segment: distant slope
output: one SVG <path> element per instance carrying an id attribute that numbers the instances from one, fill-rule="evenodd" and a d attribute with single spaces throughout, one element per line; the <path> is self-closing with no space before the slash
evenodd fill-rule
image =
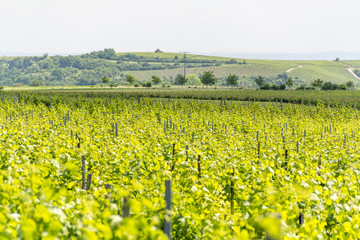
<path id="1" fill-rule="evenodd" d="M 176 76 L 184 73 L 184 64 L 186 64 L 186 74 L 192 74 L 199 75 L 205 71 L 212 71 L 219 78 L 218 85 L 225 84 L 224 78 L 230 74 L 238 75 L 241 86 L 255 86 L 254 78 L 262 75 L 268 83 L 281 84 L 288 77 L 294 78 L 294 85 L 309 84 L 316 79 L 338 83 L 344 83 L 352 80 L 356 86 L 360 86 L 360 80 L 347 69 L 360 69 L 360 60 L 334 61 L 328 61 L 272 60 L 259 60 L 187 54 L 185 60 L 183 54 L 177 53 L 161 53 L 145 52 L 117 53 L 111 48 L 75 56 L 58 56 L 6 57 L 0 57 L 0 85 L 7 86 L 20 85 L 92 85 L 101 83 L 101 78 L 106 75 L 112 79 L 112 84 L 128 84 L 125 80 L 127 74 L 133 74 L 139 82 L 150 81 L 153 75 L 160 77 L 163 84 L 173 84 Z"/>
<path id="2" fill-rule="evenodd" d="M 310 83 L 314 80 L 321 79 L 324 81 L 330 81 L 334 83 L 344 83 L 348 81 L 352 81 L 355 83 L 359 83 L 359 79 L 356 78 L 347 70 L 348 66 L 340 62 L 330 61 L 296 61 L 290 60 L 286 61 L 282 60 L 246 60 L 247 64 L 241 65 L 234 64 L 210 67 L 188 68 L 186 70 L 186 74 L 190 74 L 192 73 L 197 75 L 205 71 L 213 71 L 217 77 L 225 77 L 230 74 L 234 74 L 240 77 L 255 77 L 259 76 L 268 77 L 275 77 L 280 74 L 290 71 L 286 74 L 294 79 L 298 79 L 306 83 Z M 152 71 L 128 71 L 140 80 L 149 80 L 153 74 L 154 75 L 167 78 L 171 77 L 175 78 L 176 74 L 183 74 L 184 70 L 182 66 L 181 68 Z M 360 66 L 360 61 L 345 61 L 352 66 Z"/>

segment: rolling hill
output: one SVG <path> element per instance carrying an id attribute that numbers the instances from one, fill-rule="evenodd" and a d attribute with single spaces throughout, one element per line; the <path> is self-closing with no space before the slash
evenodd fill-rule
<path id="1" fill-rule="evenodd" d="M 351 72 L 360 67 L 360 60 L 335 61 L 315 60 L 310 61 L 298 60 L 260 60 L 233 58 L 187 54 L 185 60 L 183 54 L 177 53 L 153 53 L 147 52 L 125 53 L 115 53 L 112 48 L 75 56 L 48 56 L 0 57 L 0 85 L 9 86 L 16 84 L 27 85 L 92 85 L 100 83 L 101 76 L 109 76 L 114 84 L 126 84 L 125 76 L 132 73 L 139 82 L 149 81 L 153 75 L 160 77 L 164 84 L 173 84 L 176 76 L 184 73 L 184 62 L 186 62 L 186 74 L 200 75 L 203 71 L 212 71 L 219 78 L 218 85 L 224 84 L 224 78 L 230 74 L 234 74 L 239 77 L 240 86 L 253 86 L 254 78 L 261 76 L 270 82 L 279 83 L 280 75 L 293 78 L 295 85 L 309 84 L 316 79 L 338 83 L 344 83 L 348 81 L 353 81 L 356 87 L 360 85 L 360 80 Z"/>

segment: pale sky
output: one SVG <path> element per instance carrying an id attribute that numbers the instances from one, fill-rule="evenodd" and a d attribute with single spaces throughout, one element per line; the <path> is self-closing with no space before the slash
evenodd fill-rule
<path id="1" fill-rule="evenodd" d="M 84 53 L 107 48 L 113 48 L 118 52 L 145 51 L 153 51 L 158 48 L 168 52 L 188 51 L 194 53 L 285 53 L 289 52 L 304 53 L 335 51 L 360 52 L 360 0 L 220 0 L 133 0 L 129 1 L 115 0 L 0 0 L 0 52 L 43 53 Z"/>

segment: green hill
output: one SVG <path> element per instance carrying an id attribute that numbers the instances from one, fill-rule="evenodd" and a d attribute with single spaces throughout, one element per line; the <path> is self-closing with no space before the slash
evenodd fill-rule
<path id="1" fill-rule="evenodd" d="M 164 84 L 173 84 L 177 74 L 184 74 L 184 61 L 186 66 L 186 74 L 192 74 L 199 75 L 205 71 L 213 71 L 216 77 L 219 78 L 218 85 L 224 85 L 226 76 L 233 73 L 239 77 L 240 86 L 254 86 L 254 79 L 259 76 L 264 77 L 266 82 L 278 84 L 290 77 L 294 80 L 295 85 L 310 84 L 313 80 L 318 79 L 335 83 L 344 83 L 352 80 L 356 86 L 360 85 L 359 79 L 350 72 L 360 67 L 360 60 L 352 61 L 290 61 L 268 60 L 253 60 L 188 54 L 184 60 L 184 54 L 176 53 L 153 53 L 147 52 L 125 53 L 117 53 L 112 49 L 105 49 L 77 56 L 50 56 L 45 55 L 41 57 L 0 57 L 0 85 L 6 86 L 19 85 L 90 85 L 99 84 L 101 77 L 106 75 L 111 78 L 113 84 L 127 84 L 125 78 L 128 73 L 135 76 L 138 82 L 149 81 L 153 75 L 159 76 Z"/>

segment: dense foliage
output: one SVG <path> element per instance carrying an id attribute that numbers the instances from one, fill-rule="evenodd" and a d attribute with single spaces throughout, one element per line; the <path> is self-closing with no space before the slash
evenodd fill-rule
<path id="1" fill-rule="evenodd" d="M 359 162 L 358 143 L 360 139 L 358 122 L 359 112 L 349 107 L 330 108 L 321 104 L 310 106 L 277 103 L 267 104 L 227 101 L 173 100 L 134 98 L 127 99 L 116 93 L 4 93 L 0 98 L 1 127 L 0 198 L 0 234 L 2 239 L 69 239 L 73 238 L 92 239 L 167 239 L 162 232 L 164 217 L 164 181 L 171 178 L 173 186 L 173 239 L 258 239 L 264 237 L 291 239 L 297 238 L 318 239 L 328 238 L 353 239 L 359 238 Z M 81 160 L 84 155 L 86 160 L 86 172 L 92 174 L 92 184 L 88 191 L 82 189 L 82 170 Z M 123 196 L 129 197 L 130 217 L 122 218 Z M 105 184 L 112 184 L 112 189 L 105 190 Z M 304 216 L 304 224 L 299 223 L 299 216 Z"/>

